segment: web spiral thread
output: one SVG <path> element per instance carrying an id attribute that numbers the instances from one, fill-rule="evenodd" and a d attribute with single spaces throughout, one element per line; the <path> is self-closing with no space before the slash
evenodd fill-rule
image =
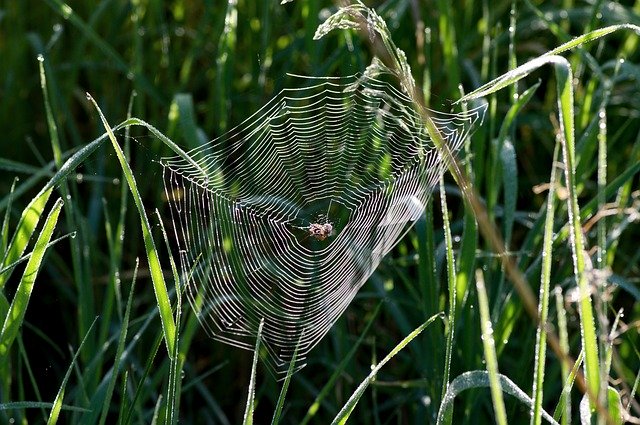
<path id="1" fill-rule="evenodd" d="M 410 99 L 388 82 L 367 75 L 336 79 L 330 78 L 315 79 L 315 85 L 302 89 L 286 89 L 232 131 L 188 153 L 191 162 L 179 157 L 162 158 L 165 188 L 182 262 L 189 276 L 186 293 L 203 326 L 213 338 L 252 351 L 260 321 L 264 319 L 261 342 L 268 352 L 267 363 L 276 374 L 286 371 L 295 354 L 296 369 L 304 366 L 306 355 L 330 329 L 380 262 L 423 211 L 444 164 Z M 483 106 L 461 114 L 430 113 L 452 151 L 457 152 L 484 110 Z"/>

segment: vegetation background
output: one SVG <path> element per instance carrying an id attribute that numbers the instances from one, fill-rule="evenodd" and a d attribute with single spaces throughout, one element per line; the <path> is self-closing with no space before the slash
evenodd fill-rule
<path id="1" fill-rule="evenodd" d="M 281 89 L 298 84 L 287 73 L 315 76 L 350 75 L 363 70 L 372 60 L 368 44 L 356 33 L 340 30 L 316 42 L 314 31 L 337 7 L 331 2 L 298 0 L 282 5 L 277 1 L 98 0 L 5 0 L 0 3 L 0 212 L 5 217 L 0 254 L 9 252 L 12 232 L 26 230 L 19 222 L 22 211 L 68 157 L 104 133 L 104 128 L 85 92 L 91 93 L 112 126 L 132 115 L 148 122 L 186 149 L 218 136 L 252 114 Z M 243 420 L 251 374 L 252 354 L 213 341 L 204 334 L 186 303 L 180 319 L 180 368 L 171 362 L 166 349 L 138 214 L 112 146 L 106 140 L 56 188 L 24 253 L 45 253 L 35 240 L 48 229 L 45 219 L 57 197 L 67 198 L 52 238 L 64 238 L 47 249 L 39 273 L 27 292 L 30 262 L 2 263 L 0 318 L 17 313 L 14 331 L 6 323 L 0 336 L 0 423 L 41 423 L 50 419 L 51 404 L 60 393 L 65 406 L 59 416 L 61 423 L 170 423 L 237 423 Z M 552 66 L 531 71 L 521 81 L 487 97 L 489 111 L 461 159 L 532 289 L 538 294 L 543 250 L 551 263 L 549 319 L 573 359 L 578 357 L 582 344 L 571 249 L 567 237 L 567 195 L 577 193 L 588 256 L 599 273 L 590 273 L 602 376 L 621 397 L 629 421 L 639 424 L 640 409 L 635 394 L 639 367 L 639 247 L 640 77 L 638 36 L 631 31 L 618 32 L 565 54 L 575 74 L 576 184 L 568 189 L 559 168 L 554 186 L 553 255 L 542 243 L 558 129 L 558 95 Z M 446 178 L 448 213 L 443 216 L 439 194 L 412 231 L 382 263 L 341 319 L 310 355 L 307 367 L 292 377 L 282 416 L 282 423 L 330 423 L 374 365 L 408 334 L 435 313 L 446 311 L 450 321 L 437 320 L 382 368 L 357 405 L 350 423 L 377 424 L 435 423 L 445 380 L 486 367 L 473 271 L 480 268 L 488 293 L 498 369 L 531 397 L 534 387 L 534 365 L 538 365 L 535 321 L 527 315 L 495 255 L 479 234 L 452 179 Z M 579 35 L 610 24 L 640 24 L 640 1 L 389 0 L 369 3 L 387 23 L 394 41 L 406 54 L 414 75 L 432 108 L 448 111 L 456 98 Z M 155 209 L 164 217 L 168 209 L 160 184 L 163 169 L 156 161 L 171 151 L 143 126 L 115 133 L 126 152 L 151 225 L 175 311 L 176 300 L 170 265 Z M 497 401 L 485 385 L 456 395 L 453 423 L 494 423 Z M 281 386 L 259 364 L 256 382 L 254 423 L 267 423 L 275 410 Z M 558 405 L 569 371 L 552 351 L 548 352 L 541 405 L 552 414 Z M 529 422 L 531 409 L 515 397 L 504 397 L 509 424 Z M 581 391 L 574 387 L 569 398 L 573 409 L 561 421 L 577 420 Z M 447 268 L 455 259 L 455 309 L 452 314 Z M 451 346 L 450 373 L 444 356 Z M 47 79 L 43 92 L 40 64 Z M 86 335 L 77 360 L 73 356 Z"/>

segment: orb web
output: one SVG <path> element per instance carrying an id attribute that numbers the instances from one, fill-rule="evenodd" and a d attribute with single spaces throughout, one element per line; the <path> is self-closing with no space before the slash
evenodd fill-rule
<path id="1" fill-rule="evenodd" d="M 314 79 L 311 87 L 284 90 L 233 130 L 188 153 L 189 161 L 182 157 L 162 158 L 164 185 L 184 269 L 188 270 L 187 295 L 202 324 L 214 339 L 252 351 L 261 319 L 265 319 L 261 338 L 269 368 L 276 373 L 285 372 L 293 360 L 296 368 L 304 367 L 306 355 L 330 329 L 383 258 L 421 214 L 444 164 L 408 97 L 382 78 L 367 73 L 350 77 Z M 431 116 L 453 152 L 457 152 L 485 109 L 481 107 L 457 115 L 431 111 Z"/>

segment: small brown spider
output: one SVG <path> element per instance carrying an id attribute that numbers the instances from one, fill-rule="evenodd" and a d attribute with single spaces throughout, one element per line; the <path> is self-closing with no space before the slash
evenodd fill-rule
<path id="1" fill-rule="evenodd" d="M 332 224 L 328 223 L 323 224 L 315 223 L 311 223 L 308 228 L 309 235 L 313 237 L 318 240 L 322 241 L 333 234 L 333 228 Z"/>

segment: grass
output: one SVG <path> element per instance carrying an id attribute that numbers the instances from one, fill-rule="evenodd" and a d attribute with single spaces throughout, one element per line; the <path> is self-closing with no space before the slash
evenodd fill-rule
<path id="1" fill-rule="evenodd" d="M 415 227 L 381 264 L 344 315 L 308 357 L 308 367 L 277 383 L 251 355 L 208 339 L 184 299 L 170 239 L 159 157 L 189 150 L 243 121 L 282 88 L 295 84 L 289 74 L 320 76 L 354 74 L 371 62 L 370 39 L 353 31 L 338 30 L 314 41 L 315 30 L 336 8 L 329 2 L 183 2 L 42 1 L 35 8 L 23 1 L 0 5 L 1 151 L 0 212 L 3 219 L 0 238 L 0 422 L 117 423 L 261 423 L 273 417 L 273 423 L 401 423 L 543 423 L 551 416 L 560 423 L 621 423 L 623 418 L 640 416 L 636 390 L 640 372 L 638 235 L 640 144 L 638 28 L 640 9 L 629 2 L 437 1 L 434 8 L 413 0 L 371 2 L 389 30 L 382 29 L 382 48 L 397 47 L 406 53 L 406 60 L 392 52 L 401 79 L 415 78 L 415 103 L 446 111 L 455 100 L 482 98 L 490 105 L 483 125 L 475 133 Z"/>

